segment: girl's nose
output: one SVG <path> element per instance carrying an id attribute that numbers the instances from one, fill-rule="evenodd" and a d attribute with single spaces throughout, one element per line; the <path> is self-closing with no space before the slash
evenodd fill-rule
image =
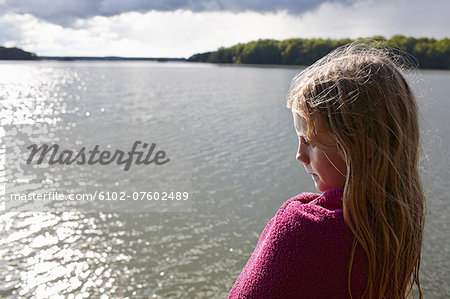
<path id="1" fill-rule="evenodd" d="M 300 142 L 296 157 L 296 159 L 300 162 L 304 164 L 308 164 L 309 163 L 309 159 L 308 155 L 304 152 L 304 144 L 303 146 Z"/>

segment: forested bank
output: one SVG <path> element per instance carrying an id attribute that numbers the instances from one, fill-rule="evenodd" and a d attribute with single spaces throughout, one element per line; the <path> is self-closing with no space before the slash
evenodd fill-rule
<path id="1" fill-rule="evenodd" d="M 355 41 L 351 39 L 341 39 L 337 40 L 327 39 L 308 39 L 294 38 L 280 41 L 268 39 L 254 41 L 238 44 L 228 48 L 220 48 L 216 51 L 196 54 L 190 57 L 187 61 L 198 62 L 223 63 L 248 64 L 267 64 L 290 65 L 309 65 L 339 46 Z M 401 50 L 402 55 L 408 56 L 410 61 L 412 56 L 419 68 L 440 69 L 450 69 L 450 39 L 446 38 L 442 39 L 406 37 L 401 35 L 396 35 L 389 39 L 379 36 L 372 37 L 366 40 L 380 42 L 380 44 Z"/>
<path id="2" fill-rule="evenodd" d="M 27 52 L 21 49 L 13 47 L 14 48 L 8 48 L 1 46 L 0 47 L 0 60 L 35 60 L 40 59 L 33 53 Z"/>

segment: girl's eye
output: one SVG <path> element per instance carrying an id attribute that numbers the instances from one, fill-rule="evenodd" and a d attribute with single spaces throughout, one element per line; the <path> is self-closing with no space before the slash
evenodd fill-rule
<path id="1" fill-rule="evenodd" d="M 306 144 L 304 145 L 308 146 L 312 145 L 311 142 L 307 139 L 303 137 L 302 136 L 303 144 Z"/>

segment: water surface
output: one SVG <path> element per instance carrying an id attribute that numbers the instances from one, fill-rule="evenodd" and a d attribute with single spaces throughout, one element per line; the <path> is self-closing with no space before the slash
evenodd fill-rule
<path id="1" fill-rule="evenodd" d="M 192 168 L 185 173 L 192 183 L 192 210 L 188 212 L 144 213 L 110 213 L 106 212 L 76 213 L 65 212 L 49 213 L 0 213 L 0 257 L 1 297 L 45 297 L 60 295 L 71 298 L 80 297 L 224 298 L 245 264 L 267 222 L 287 199 L 303 191 L 315 191 L 312 180 L 295 159 L 297 141 L 285 100 L 290 81 L 298 70 L 290 68 L 239 67 L 202 64 L 139 62 L 43 62 L 3 62 L 0 66 L 0 99 L 2 107 L 0 119 L 2 125 L 50 121 L 76 123 L 120 123 L 144 126 L 158 120 L 172 122 L 187 128 L 192 136 Z M 422 287 L 426 298 L 445 298 L 449 296 L 450 264 L 450 233 L 448 216 L 450 209 L 448 204 L 450 165 L 448 157 L 450 132 L 449 108 L 450 71 L 422 71 L 409 74 L 421 107 L 424 145 L 423 177 L 428 196 L 426 229 L 421 272 Z M 112 133 L 104 138 L 115 138 Z"/>

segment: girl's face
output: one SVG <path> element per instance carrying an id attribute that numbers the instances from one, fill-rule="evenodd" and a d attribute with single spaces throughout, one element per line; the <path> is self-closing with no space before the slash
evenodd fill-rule
<path id="1" fill-rule="evenodd" d="M 329 133 L 324 123 L 319 122 L 317 126 L 317 132 L 316 140 L 308 140 L 307 135 L 307 126 L 306 119 L 293 111 L 294 124 L 299 140 L 299 145 L 296 157 L 298 161 L 303 163 L 306 171 L 311 175 L 315 183 L 316 188 L 322 192 L 334 188 L 343 188 L 346 180 L 346 163 L 338 152 L 338 149 L 335 141 Z"/>

